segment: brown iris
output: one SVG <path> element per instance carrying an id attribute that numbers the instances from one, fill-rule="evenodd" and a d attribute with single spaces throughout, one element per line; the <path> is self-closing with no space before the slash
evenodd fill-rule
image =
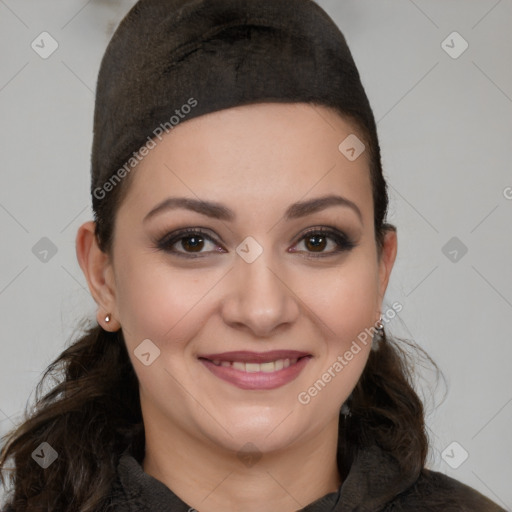
<path id="1" fill-rule="evenodd" d="M 304 240 L 305 244 L 308 249 L 312 248 L 312 252 L 317 252 L 315 251 L 321 252 L 325 248 L 326 238 L 324 235 L 319 234 L 315 234 L 308 237 Z M 310 244 L 311 240 L 315 240 L 313 239 L 320 239 L 323 241 Z"/>

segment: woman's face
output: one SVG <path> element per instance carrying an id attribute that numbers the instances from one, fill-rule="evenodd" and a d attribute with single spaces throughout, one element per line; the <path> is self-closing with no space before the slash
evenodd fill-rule
<path id="1" fill-rule="evenodd" d="M 337 420 L 340 408 L 360 378 L 370 350 L 371 339 L 347 361 L 344 357 L 363 330 L 376 324 L 396 249 L 393 232 L 387 238 L 383 258 L 378 261 L 373 224 L 372 192 L 366 152 L 351 162 L 338 147 L 355 129 L 328 108 L 307 105 L 270 103 L 239 107 L 188 120 L 164 137 L 133 171 L 133 181 L 116 217 L 110 277 L 113 294 L 110 310 L 121 325 L 128 351 L 140 383 L 141 402 L 146 430 L 181 433 L 189 438 L 237 451 L 249 441 L 262 452 L 284 448 L 312 437 Z M 204 201 L 203 213 L 183 206 L 154 209 L 170 198 Z M 342 196 L 343 201 L 308 206 L 299 206 L 327 196 Z M 308 392 L 320 378 L 324 385 Z M 294 351 L 273 354 L 269 351 Z"/>

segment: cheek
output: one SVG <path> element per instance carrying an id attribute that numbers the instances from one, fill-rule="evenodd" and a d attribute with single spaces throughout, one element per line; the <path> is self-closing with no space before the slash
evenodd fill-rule
<path id="1" fill-rule="evenodd" d="M 117 291 L 118 295 L 118 312 L 127 344 L 132 350 L 144 339 L 148 338 L 161 348 L 165 347 L 166 353 L 181 350 L 192 334 L 190 329 L 197 329 L 201 305 L 207 303 L 207 293 L 221 276 L 220 272 L 212 270 L 206 273 L 185 269 L 173 268 L 156 258 L 145 256 L 136 257 L 125 256 L 119 266 Z M 167 343 L 169 339 L 173 340 L 172 344 Z"/>
<path id="2" fill-rule="evenodd" d="M 316 317 L 323 322 L 327 339 L 333 339 L 346 340 L 358 334 L 362 330 L 374 324 L 377 315 L 378 299 L 378 279 L 377 264 L 370 258 L 362 255 L 346 261 L 335 268 L 328 270 L 319 270 L 314 274 L 310 273 L 295 277 L 294 290 Z"/>
<path id="3" fill-rule="evenodd" d="M 308 305 L 313 310 L 321 325 L 324 343 L 321 349 L 319 365 L 307 381 L 307 385 L 298 396 L 299 403 L 306 404 L 313 403 L 320 418 L 322 414 L 338 414 L 338 409 L 347 398 L 361 376 L 369 356 L 372 343 L 372 327 L 376 319 L 378 291 L 377 276 L 377 266 L 370 257 L 366 258 L 362 257 L 351 261 L 334 272 L 319 273 L 315 283 L 315 293 L 309 295 Z"/>

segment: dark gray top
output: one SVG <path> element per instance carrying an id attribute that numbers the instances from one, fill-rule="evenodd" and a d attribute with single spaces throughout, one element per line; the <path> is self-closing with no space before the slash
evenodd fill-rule
<path id="1" fill-rule="evenodd" d="M 338 491 L 327 494 L 312 503 L 306 505 L 298 512 L 399 512 L 404 511 L 483 512 L 507 512 L 502 508 L 472 488 L 439 472 L 423 469 L 419 474 L 404 478 L 399 476 L 399 469 L 394 459 L 375 445 L 360 451 L 353 463 L 347 476 Z M 112 488 L 112 512 L 194 512 L 193 508 L 184 502 L 160 481 L 144 472 L 140 462 L 127 449 L 120 458 L 118 466 L 117 480 Z"/>

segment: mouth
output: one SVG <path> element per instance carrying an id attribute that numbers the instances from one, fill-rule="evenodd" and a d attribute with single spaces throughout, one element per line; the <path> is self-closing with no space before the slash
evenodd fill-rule
<path id="1" fill-rule="evenodd" d="M 313 356 L 305 352 L 291 351 L 273 351 L 262 353 L 240 351 L 200 356 L 198 358 L 214 375 L 242 389 L 273 389 L 281 386 L 295 379 Z"/>

